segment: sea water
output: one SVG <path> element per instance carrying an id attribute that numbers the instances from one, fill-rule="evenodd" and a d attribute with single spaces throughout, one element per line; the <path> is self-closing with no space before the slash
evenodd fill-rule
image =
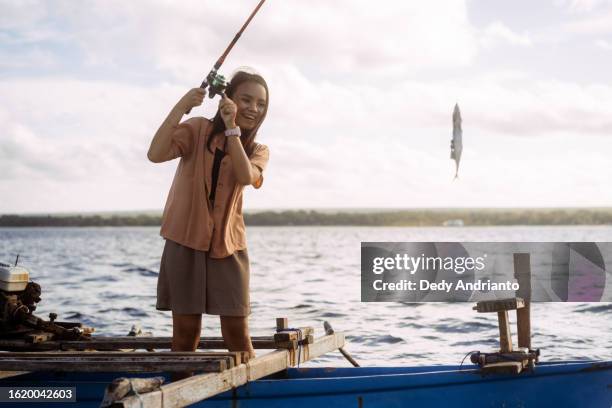
<path id="1" fill-rule="evenodd" d="M 449 364 L 458 364 L 467 353 L 474 350 L 490 351 L 498 347 L 497 314 L 477 314 L 470 303 L 360 303 L 360 242 L 365 241 L 459 241 L 515 242 L 524 241 L 612 241 L 612 227 L 468 227 L 454 228 L 432 227 L 407 228 L 373 227 L 247 227 L 248 249 L 251 262 L 251 335 L 270 335 L 275 331 L 275 317 L 287 317 L 291 327 L 314 326 L 316 337 L 323 334 L 323 321 L 328 320 L 335 330 L 346 332 L 346 348 L 363 366 Z M 157 276 L 164 242 L 157 227 L 0 228 L 0 261 L 11 262 L 19 252 L 21 264 L 30 270 L 32 280 L 42 285 L 42 299 L 35 313 L 45 319 L 50 312 L 57 312 L 61 321 L 80 321 L 96 329 L 96 335 L 126 335 L 134 322 L 157 336 L 171 336 L 171 313 L 155 310 Z M 612 360 L 612 303 L 537 303 L 532 305 L 532 346 L 541 349 L 541 361 L 601 359 Z M 219 318 L 204 314 L 202 336 L 220 336 Z M 307 365 L 346 366 L 350 364 L 334 351 Z M 511 313 L 511 323 L 516 337 L 515 314 Z"/>

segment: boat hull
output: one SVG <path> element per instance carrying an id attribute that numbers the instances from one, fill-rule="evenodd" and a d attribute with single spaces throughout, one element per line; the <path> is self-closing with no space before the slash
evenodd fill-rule
<path id="1" fill-rule="evenodd" d="M 539 364 L 534 372 L 526 372 L 519 375 L 491 375 L 484 377 L 471 367 L 447 366 L 336 368 L 292 368 L 275 376 L 255 381 L 192 406 L 209 408 L 310 407 L 498 407 L 612 407 L 612 361 L 606 362 L 566 362 Z M 70 407 L 98 407 L 102 398 L 105 387 L 115 378 L 123 376 L 134 377 L 151 376 L 122 373 L 32 373 L 0 380 L 0 387 L 33 386 L 77 386 L 77 403 L 65 403 Z M 18 407 L 26 407 L 31 404 L 20 403 Z M 63 406 L 54 402 L 53 407 Z"/>

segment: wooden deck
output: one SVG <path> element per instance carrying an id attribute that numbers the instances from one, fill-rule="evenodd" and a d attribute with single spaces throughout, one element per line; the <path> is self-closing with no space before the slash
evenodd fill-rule
<path id="1" fill-rule="evenodd" d="M 163 385 L 163 376 L 146 379 L 118 379 L 108 386 L 105 401 L 108 405 L 123 407 L 180 407 L 192 404 L 220 393 L 318 357 L 328 352 L 344 347 L 344 334 L 332 332 L 318 338 L 314 338 L 314 330 L 310 327 L 290 329 L 286 318 L 278 318 L 277 323 L 277 332 L 270 336 L 256 336 L 251 338 L 255 349 L 272 349 L 268 353 L 249 360 L 247 352 L 210 351 L 226 348 L 222 337 L 202 337 L 196 352 L 180 352 L 160 351 L 171 347 L 171 337 L 136 337 L 132 336 L 110 337 L 95 337 L 86 341 L 64 341 L 46 340 L 38 342 L 22 339 L 0 339 L 0 362 L 0 378 L 19 375 L 34 371 L 59 372 L 144 372 L 148 373 L 173 372 L 197 372 L 198 374 L 188 378 Z"/>

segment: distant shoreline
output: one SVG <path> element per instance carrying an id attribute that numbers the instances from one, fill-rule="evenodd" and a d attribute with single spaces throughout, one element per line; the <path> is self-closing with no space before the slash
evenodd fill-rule
<path id="1" fill-rule="evenodd" d="M 558 209 L 418 209 L 402 210 L 346 211 L 289 210 L 248 212 L 244 214 L 245 224 L 253 226 L 433 226 L 451 225 L 480 226 L 547 225 L 612 225 L 612 208 Z M 100 214 L 70 215 L 0 215 L 0 227 L 80 227 L 103 226 L 159 226 L 161 222 L 161 214 L 153 214 L 145 213 L 98 215 Z"/>

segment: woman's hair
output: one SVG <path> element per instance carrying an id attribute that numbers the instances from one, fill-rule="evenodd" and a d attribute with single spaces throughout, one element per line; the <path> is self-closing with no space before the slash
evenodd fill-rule
<path id="1" fill-rule="evenodd" d="M 244 70 L 237 70 L 233 75 L 225 91 L 226 96 L 231 98 L 241 83 L 250 82 L 254 82 L 263 86 L 266 92 L 266 101 L 264 111 L 259 121 L 253 129 L 242 131 L 240 139 L 247 155 L 250 156 L 254 148 L 254 141 L 258 130 L 265 118 L 268 110 L 269 102 L 269 93 L 267 84 L 261 75 L 254 72 L 248 72 Z M 213 117 L 212 132 L 207 143 L 207 149 L 211 152 L 211 145 L 213 138 L 225 130 L 225 124 L 218 109 L 214 119 Z"/>

